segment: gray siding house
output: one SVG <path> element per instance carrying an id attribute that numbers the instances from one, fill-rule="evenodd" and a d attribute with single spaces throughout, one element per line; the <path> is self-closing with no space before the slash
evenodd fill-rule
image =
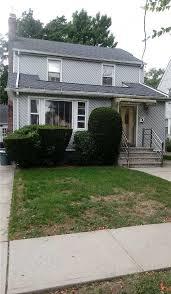
<path id="1" fill-rule="evenodd" d="M 48 124 L 72 127 L 74 132 L 78 130 L 86 130 L 88 125 L 88 119 L 92 110 L 102 106 L 115 108 L 121 115 L 123 123 L 123 129 L 129 145 L 139 147 L 143 145 L 143 135 L 144 129 L 152 129 L 163 142 L 165 139 L 165 102 L 168 99 L 166 95 L 143 84 L 144 80 L 144 66 L 143 62 L 124 50 L 117 48 L 108 48 L 89 46 L 35 39 L 16 37 L 15 33 L 16 23 L 15 15 L 11 15 L 9 19 L 9 75 L 7 89 L 9 100 L 9 127 L 11 131 L 22 127 L 29 124 Z"/>
<path id="2" fill-rule="evenodd" d="M 159 90 L 167 94 L 169 94 L 169 91 L 171 91 L 171 58 L 170 60 L 165 71 L 161 80 L 159 84 L 158 89 Z M 166 127 L 165 129 L 166 131 L 166 135 L 167 137 L 171 137 L 171 102 L 167 102 L 166 105 L 166 115 L 165 113 L 166 119 L 165 123 Z"/>

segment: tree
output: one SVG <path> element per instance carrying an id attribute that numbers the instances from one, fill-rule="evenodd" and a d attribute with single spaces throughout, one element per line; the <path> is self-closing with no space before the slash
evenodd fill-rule
<path id="1" fill-rule="evenodd" d="M 33 16 L 33 10 L 29 9 L 29 11 L 24 11 L 21 18 L 17 19 L 17 35 L 22 37 L 31 38 L 37 38 L 41 39 L 43 36 L 44 31 L 43 30 L 43 24 L 39 21 L 41 20 L 36 20 Z"/>
<path id="2" fill-rule="evenodd" d="M 2 36 L 0 36 L 0 103 L 7 103 L 8 97 L 7 99 L 7 94 L 5 90 L 7 84 L 8 70 L 8 66 L 4 64 L 6 62 L 8 49 L 8 45 L 6 39 Z"/>
<path id="3" fill-rule="evenodd" d="M 115 38 L 113 34 L 112 33 L 111 34 L 109 29 L 111 25 L 111 18 L 106 15 L 100 15 L 100 13 L 97 13 L 95 17 L 89 16 L 87 12 L 83 9 L 80 12 L 76 11 L 73 15 L 72 17 L 72 21 L 68 23 L 68 41 L 73 43 L 77 43 L 96 46 L 113 47 L 117 46 L 117 42 L 115 42 Z"/>
<path id="4" fill-rule="evenodd" d="M 68 25 L 65 16 L 60 16 L 62 17 L 57 17 L 53 20 L 48 23 L 45 27 L 44 29 L 44 33 L 43 38 L 50 40 L 58 41 L 62 41 L 64 42 L 68 40 Z"/>
<path id="5" fill-rule="evenodd" d="M 145 9 L 154 12 L 162 12 L 170 9 L 171 5 L 171 0 L 146 0 L 146 5 Z M 167 27 L 160 27 L 162 28 L 158 31 L 154 29 L 153 32 L 152 38 L 156 37 L 157 35 L 158 37 L 160 36 L 171 31 L 171 27 L 170 25 Z"/>
<path id="6" fill-rule="evenodd" d="M 153 69 L 151 69 L 147 72 L 145 74 L 144 82 L 149 86 L 154 87 L 152 88 L 157 88 L 162 77 L 164 73 L 164 69 L 158 68 L 160 69 L 151 68 Z"/>

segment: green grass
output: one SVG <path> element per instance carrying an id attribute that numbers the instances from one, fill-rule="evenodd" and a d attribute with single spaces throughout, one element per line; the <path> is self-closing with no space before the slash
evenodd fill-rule
<path id="1" fill-rule="evenodd" d="M 114 228 L 135 225 L 165 222 L 170 220 L 171 212 L 171 183 L 161 179 L 137 171 L 129 170 L 123 168 L 105 167 L 60 167 L 58 168 L 41 168 L 17 170 L 15 174 L 12 205 L 10 221 L 10 239 L 16 239 L 50 235 L 86 231 L 95 230 L 105 228 Z"/>
<path id="2" fill-rule="evenodd" d="M 89 284 L 85 284 L 85 285 L 72 288 L 64 289 L 53 291 L 48 292 L 45 294 L 163 294 L 167 294 L 171 293 L 171 271 L 167 271 L 165 272 L 150 272 L 128 276 L 121 278 L 115 279 L 108 281 L 98 282 Z"/>

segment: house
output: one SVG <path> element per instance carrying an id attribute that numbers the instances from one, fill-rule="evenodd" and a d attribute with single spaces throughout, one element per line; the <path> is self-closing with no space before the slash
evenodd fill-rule
<path id="1" fill-rule="evenodd" d="M 9 73 L 7 89 L 9 101 L 8 127 L 10 131 L 15 130 L 29 124 L 48 124 L 61 126 L 72 127 L 74 132 L 78 130 L 87 130 L 88 118 L 92 110 L 98 107 L 112 107 L 119 111 L 122 118 L 125 137 L 124 145 L 127 149 L 130 146 L 142 147 L 149 143 L 152 148 L 152 138 L 156 136 L 162 143 L 165 139 L 165 103 L 168 99 L 167 95 L 157 90 L 151 88 L 143 84 L 144 80 L 144 65 L 142 61 L 138 59 L 128 52 L 118 48 L 107 48 L 67 43 L 35 39 L 16 37 L 16 18 L 13 13 L 9 19 Z"/>
<path id="2" fill-rule="evenodd" d="M 169 94 L 169 92 L 171 89 L 171 58 L 170 60 L 165 71 L 163 76 L 159 84 L 158 89 L 158 90 L 162 91 L 167 94 Z M 171 102 L 167 102 L 166 105 L 166 119 L 165 123 L 166 129 L 165 127 L 166 135 L 167 137 L 171 137 Z"/>
<path id="3" fill-rule="evenodd" d="M 7 122 L 8 106 L 4 104 L 0 104 L 0 148 L 1 146 L 3 141 L 3 137 L 6 135 L 8 126 Z"/>

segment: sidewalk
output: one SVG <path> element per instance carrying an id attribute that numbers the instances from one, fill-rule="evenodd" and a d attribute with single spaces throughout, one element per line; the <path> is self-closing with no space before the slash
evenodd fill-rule
<path id="1" fill-rule="evenodd" d="M 0 166 L 0 293 L 4 294 L 5 292 L 6 276 L 7 265 L 8 247 L 8 223 L 10 211 L 11 198 L 12 194 L 13 177 L 14 171 L 13 167 L 9 166 Z"/>
<path id="2" fill-rule="evenodd" d="M 170 162 L 166 164 L 162 167 L 152 167 L 136 168 L 132 168 L 138 171 L 144 172 L 154 176 L 159 177 L 168 181 L 171 181 L 171 162 Z"/>
<path id="3" fill-rule="evenodd" d="M 99 231 L 55 236 L 20 240 L 11 241 L 9 247 L 9 264 L 8 287 L 7 294 L 26 293 L 30 292 L 50 289 L 91 281 L 106 279 L 138 272 L 162 269 L 171 267 L 171 223 L 150 225 L 122 228 L 114 230 L 103 230 Z"/>

